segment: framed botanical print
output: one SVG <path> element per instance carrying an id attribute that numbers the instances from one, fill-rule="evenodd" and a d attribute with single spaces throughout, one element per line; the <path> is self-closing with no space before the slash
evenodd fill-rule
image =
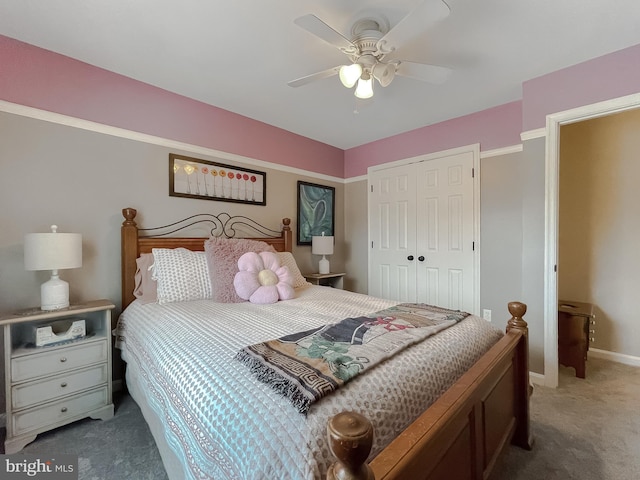
<path id="1" fill-rule="evenodd" d="M 173 196 L 262 205 L 266 205 L 266 172 L 259 171 L 175 154 L 169 154 L 169 195 Z"/>

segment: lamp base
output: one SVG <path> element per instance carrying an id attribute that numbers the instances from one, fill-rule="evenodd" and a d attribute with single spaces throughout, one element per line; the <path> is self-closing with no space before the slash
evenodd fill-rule
<path id="1" fill-rule="evenodd" d="M 57 274 L 53 274 L 50 280 L 41 285 L 41 310 L 47 311 L 60 309 L 69 307 L 69 283 L 60 279 Z"/>
<path id="2" fill-rule="evenodd" d="M 319 273 L 322 274 L 329 274 L 330 272 L 330 264 L 329 262 L 323 254 L 323 258 L 319 261 Z"/>

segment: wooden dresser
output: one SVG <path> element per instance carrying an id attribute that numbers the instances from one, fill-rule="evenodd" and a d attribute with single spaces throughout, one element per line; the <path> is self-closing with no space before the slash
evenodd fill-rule
<path id="1" fill-rule="evenodd" d="M 588 303 L 560 300 L 558 306 L 558 353 L 559 363 L 562 365 L 575 368 L 577 377 L 585 379 L 587 354 L 592 336 L 595 331 L 595 321 L 594 306 Z"/>

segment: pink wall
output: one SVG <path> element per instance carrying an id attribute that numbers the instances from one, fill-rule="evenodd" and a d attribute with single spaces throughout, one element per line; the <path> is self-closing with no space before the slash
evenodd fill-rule
<path id="1" fill-rule="evenodd" d="M 546 115 L 583 105 L 640 92 L 640 45 L 635 46 L 530 80 L 523 84 L 523 100 L 510 103 L 397 135 L 345 151 L 227 111 L 149 85 L 0 35 L 0 98 L 7 101 L 201 146 L 332 176 L 349 178 L 366 174 L 369 166 L 476 143 L 485 151 L 520 143 L 520 132 L 544 127 Z"/>
<path id="2" fill-rule="evenodd" d="M 341 178 L 343 174 L 344 151 L 339 149 L 255 120 L 178 95 L 167 91 L 13 39 L 0 35 L 0 98 L 6 101 L 161 137 Z"/>
<path id="3" fill-rule="evenodd" d="M 546 115 L 602 101 L 640 92 L 640 44 L 572 66 L 528 81 L 523 83 L 523 131 L 544 127 L 546 123 Z"/>
<path id="4" fill-rule="evenodd" d="M 481 150 L 488 150 L 521 143 L 520 137 L 522 120 L 521 102 L 517 101 L 397 135 L 347 150 L 345 154 L 345 177 L 348 178 L 367 174 L 367 167 L 384 163 L 476 143 L 480 143 Z"/>

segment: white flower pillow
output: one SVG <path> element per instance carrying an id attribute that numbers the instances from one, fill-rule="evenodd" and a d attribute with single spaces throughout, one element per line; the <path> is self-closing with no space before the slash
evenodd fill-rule
<path id="1" fill-rule="evenodd" d="M 152 252 L 154 259 L 154 278 L 157 282 L 157 297 L 160 304 L 173 302 L 203 299 L 208 299 L 212 297 L 212 291 L 207 262 L 204 252 L 196 252 L 183 248 L 168 249 L 154 248 Z"/>
<path id="2" fill-rule="evenodd" d="M 234 279 L 234 287 L 239 297 L 252 303 L 261 304 L 270 304 L 278 301 L 291 299 L 295 297 L 295 292 L 293 288 L 293 279 L 287 267 L 280 265 L 280 258 L 275 252 L 247 252 L 238 259 L 238 271 Z"/>

